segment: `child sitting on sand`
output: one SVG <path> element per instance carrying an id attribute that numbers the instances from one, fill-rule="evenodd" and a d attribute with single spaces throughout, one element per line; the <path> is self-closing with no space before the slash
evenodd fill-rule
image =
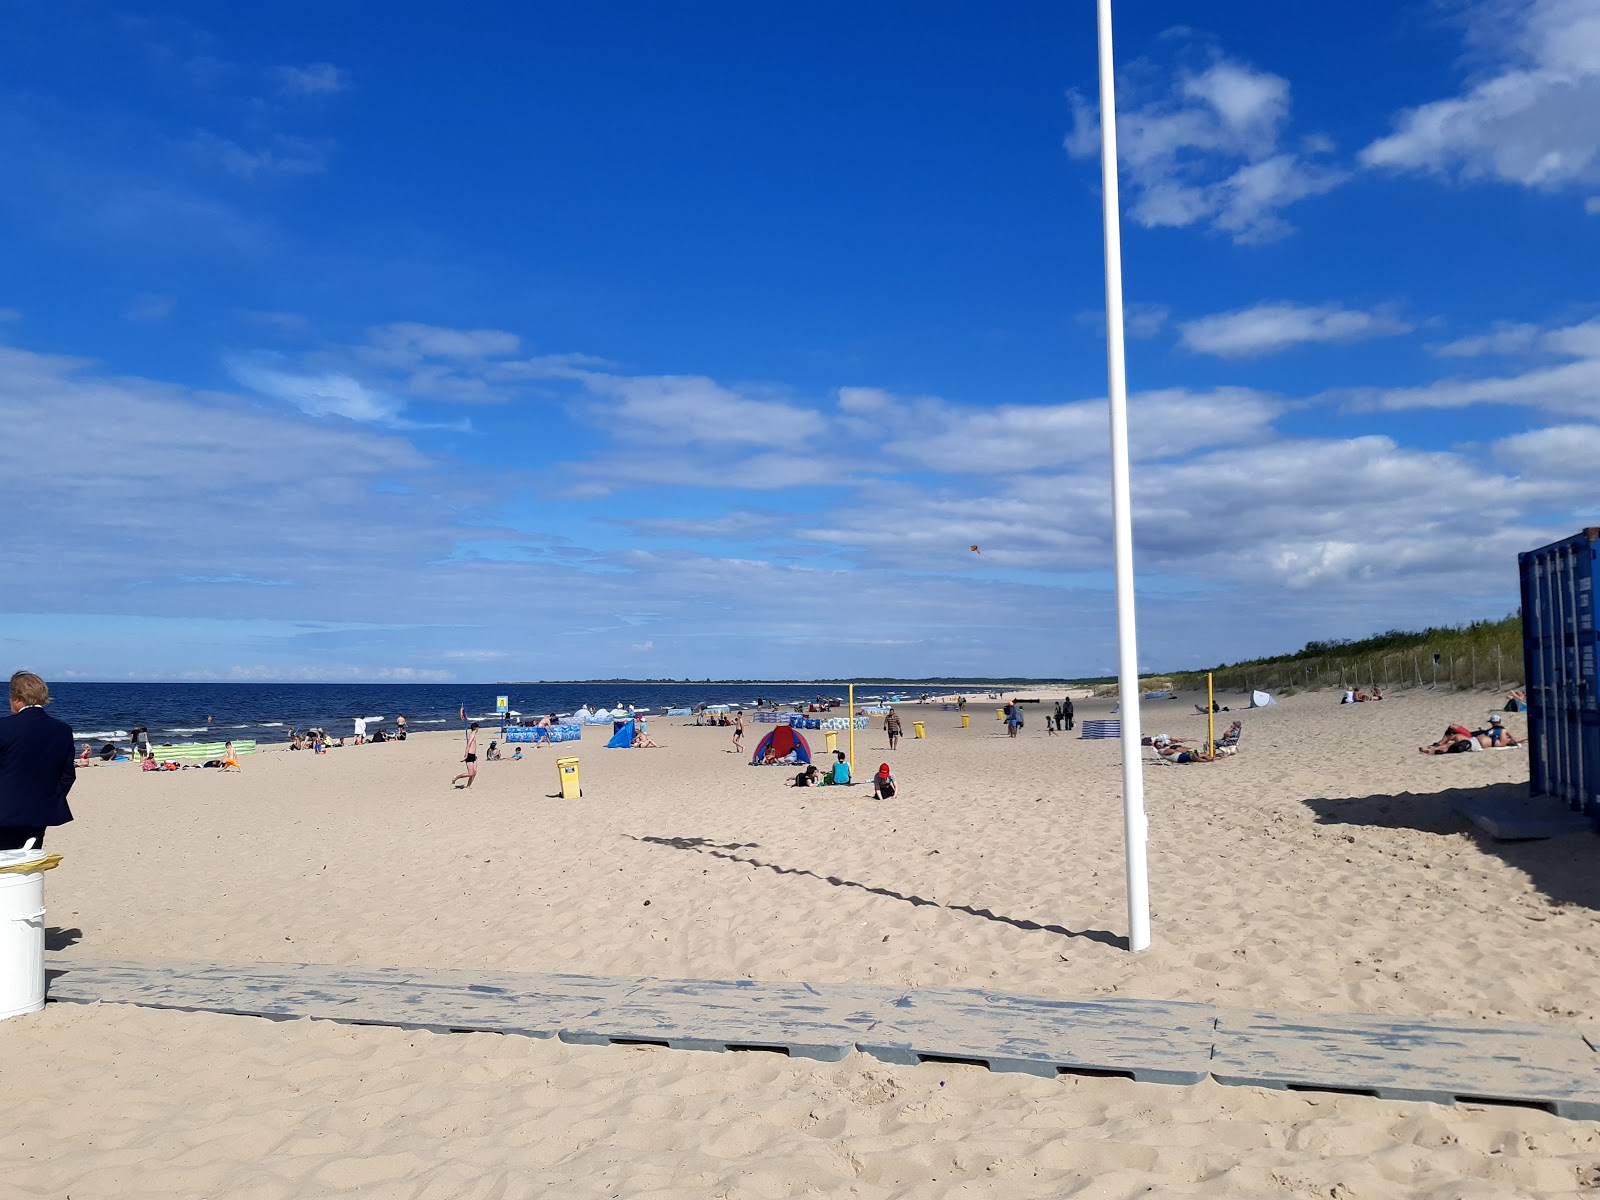
<path id="1" fill-rule="evenodd" d="M 884 799 L 893 798 L 896 794 L 897 790 L 895 781 L 888 764 L 884 763 L 880 767 L 873 780 L 873 794 L 875 799 Z"/>
<path id="2" fill-rule="evenodd" d="M 790 782 L 789 786 L 796 787 L 804 787 L 819 786 L 820 773 L 816 764 L 810 764 L 797 774 Z"/>

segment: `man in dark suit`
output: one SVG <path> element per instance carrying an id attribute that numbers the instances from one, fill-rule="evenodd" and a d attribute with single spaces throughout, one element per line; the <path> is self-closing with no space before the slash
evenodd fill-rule
<path id="1" fill-rule="evenodd" d="M 19 849 L 31 838 L 37 847 L 43 846 L 46 829 L 73 820 L 66 798 L 75 781 L 72 728 L 44 712 L 50 696 L 44 680 L 31 672 L 17 672 L 10 678 L 10 716 L 0 718 L 0 849 Z"/>

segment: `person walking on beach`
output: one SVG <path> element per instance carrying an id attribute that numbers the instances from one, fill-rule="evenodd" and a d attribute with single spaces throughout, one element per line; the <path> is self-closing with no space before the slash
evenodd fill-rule
<path id="1" fill-rule="evenodd" d="M 10 678 L 10 715 L 0 719 L 0 849 L 21 849 L 31 838 L 36 848 L 43 848 L 46 829 L 74 820 L 66 799 L 75 782 L 74 745 L 71 727 L 44 712 L 50 698 L 44 679 L 30 672 L 19 671 Z"/>
<path id="2" fill-rule="evenodd" d="M 406 740 L 407 732 L 407 727 L 406 718 L 402 715 L 396 715 L 397 737 L 398 740 Z"/>
<path id="3" fill-rule="evenodd" d="M 742 709 L 736 715 L 734 725 L 733 742 L 734 752 L 742 755 L 743 747 L 743 739 L 745 728 Z"/>
<path id="4" fill-rule="evenodd" d="M 1018 705 L 1014 701 L 1005 707 L 1008 736 L 1012 738 L 1016 738 L 1020 729 L 1023 725 L 1023 715 Z"/>
<path id="5" fill-rule="evenodd" d="M 364 717 L 359 716 L 354 719 L 354 745 L 363 745 L 366 740 L 366 735 L 367 723 Z"/>
<path id="6" fill-rule="evenodd" d="M 1074 728 L 1074 708 L 1073 703 L 1070 697 L 1064 697 L 1062 704 L 1064 723 L 1063 729 L 1069 731 Z"/>
<path id="7" fill-rule="evenodd" d="M 451 779 L 452 786 L 462 779 L 466 780 L 465 788 L 470 788 L 476 776 L 477 746 L 477 732 L 479 727 L 477 722 L 473 722 L 467 733 L 464 760 L 467 770 Z"/>
<path id="8" fill-rule="evenodd" d="M 901 717 L 891 705 L 884 719 L 884 728 L 888 738 L 890 750 L 897 749 L 899 740 L 903 731 Z"/>

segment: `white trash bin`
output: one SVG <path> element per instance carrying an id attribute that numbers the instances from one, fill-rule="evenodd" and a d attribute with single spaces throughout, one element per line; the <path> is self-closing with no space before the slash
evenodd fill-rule
<path id="1" fill-rule="evenodd" d="M 45 937 L 45 909 L 43 899 L 43 871 L 29 872 L 0 872 L 0 1020 L 39 1010 L 45 1005 L 44 941 Z M 0 867 L 43 860 L 47 853 L 42 850 L 0 850 Z"/>

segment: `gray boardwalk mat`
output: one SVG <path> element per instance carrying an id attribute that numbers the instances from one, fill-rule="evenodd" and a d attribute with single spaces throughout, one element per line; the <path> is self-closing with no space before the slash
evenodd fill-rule
<path id="1" fill-rule="evenodd" d="M 1571 1023 L 1478 1022 L 1313 1014 L 1286 1015 L 1136 999 L 1062 1000 L 967 989 L 903 990 L 869 986 L 618 978 L 257 963 L 230 965 L 171 962 L 96 962 L 49 956 L 49 997 L 53 1002 L 112 1003 L 290 1019 L 308 1018 L 429 1030 L 514 1033 L 584 1044 L 651 1044 L 697 1050 L 767 1050 L 833 1062 L 856 1050 L 900 1064 L 957 1061 L 1051 1077 L 1064 1073 L 1125 1076 L 1144 1082 L 1187 1084 L 1211 1077 L 1222 1083 L 1367 1094 L 1386 1099 L 1521 1104 L 1576 1119 L 1600 1120 L 1600 1035 Z"/>
<path id="2" fill-rule="evenodd" d="M 51 1001 L 128 1003 L 151 1007 L 294 1019 L 309 1018 L 446 1032 L 483 1031 L 551 1038 L 567 1027 L 618 1005 L 635 981 L 583 976 L 411 971 L 399 969 L 260 963 L 232 965 L 147 962 L 80 962 L 51 958 L 48 991 Z"/>
<path id="3" fill-rule="evenodd" d="M 928 989 L 909 992 L 898 1000 L 879 1028 L 856 1042 L 863 1052 L 896 1063 L 954 1060 L 980 1062 L 995 1070 L 1012 1070 L 1053 1077 L 1062 1073 L 1127 1076 L 1142 1082 L 1189 1084 L 1200 1082 L 1208 1073 L 1215 1009 L 1208 1005 L 1138 1000 L 1057 1000 L 976 990 Z"/>
<path id="4" fill-rule="evenodd" d="M 1219 1010 L 1211 1074 L 1222 1083 L 1293 1089 L 1343 1091 L 1394 1099 L 1449 1103 L 1468 1101 L 1533 1106 L 1575 1119 L 1600 1120 L 1600 1057 L 1578 1027 L 1563 1023 L 1468 1022 L 1352 1015 L 1291 1015 Z"/>
<path id="5" fill-rule="evenodd" d="M 839 1061 L 856 1048 L 856 1040 L 879 1025 L 886 989 L 840 985 L 778 984 L 747 981 L 675 981 L 639 980 L 618 1003 L 564 1028 L 560 1038 L 576 1044 L 651 1043 L 686 1049 L 719 1050 L 771 1050 L 806 1058 Z"/>

